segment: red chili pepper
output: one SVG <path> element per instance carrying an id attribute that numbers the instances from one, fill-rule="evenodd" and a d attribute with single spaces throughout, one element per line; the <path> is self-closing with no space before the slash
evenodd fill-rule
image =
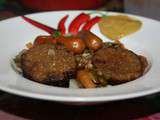
<path id="1" fill-rule="evenodd" d="M 58 31 L 57 30 L 53 28 L 38 22 L 27 17 L 23 16 L 21 16 L 24 20 L 33 25 L 49 33 L 49 34 L 53 34 L 56 32 L 54 31 Z"/>
<path id="2" fill-rule="evenodd" d="M 90 15 L 88 14 L 82 13 L 80 14 L 73 20 L 69 26 L 69 33 L 73 34 L 77 34 L 81 25 L 86 22 L 89 21 L 90 17 Z"/>
<path id="3" fill-rule="evenodd" d="M 89 30 L 97 23 L 101 20 L 101 17 L 97 16 L 95 17 L 90 20 L 83 26 L 82 30 Z"/>
<path id="4" fill-rule="evenodd" d="M 58 26 L 58 31 L 59 29 L 61 33 L 63 36 L 66 32 L 66 30 L 65 23 L 68 17 L 68 15 L 65 16 L 59 21 Z"/>

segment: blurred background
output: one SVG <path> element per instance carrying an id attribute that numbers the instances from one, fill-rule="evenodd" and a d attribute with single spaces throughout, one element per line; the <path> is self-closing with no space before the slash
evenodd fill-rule
<path id="1" fill-rule="evenodd" d="M 32 13 L 37 12 L 45 11 L 62 10 L 82 10 L 80 9 L 87 10 L 97 10 L 95 9 L 103 10 L 118 11 L 123 12 L 124 10 L 124 0 L 0 0 L 0 19 L 4 19 L 10 17 L 19 15 Z"/>
<path id="2" fill-rule="evenodd" d="M 160 20 L 160 16 L 159 12 L 160 8 L 160 0 L 0 0 L 0 19 L 4 19 L 10 17 L 19 15 L 31 13 L 43 11 L 63 10 L 99 10 L 114 11 L 130 13 L 144 16 L 149 17 Z"/>
<path id="3" fill-rule="evenodd" d="M 34 12 L 41 11 L 58 10 L 70 10 L 87 9 L 99 9 L 114 10 L 118 10 L 122 11 L 123 9 L 123 0 L 0 0 L 0 8 L 3 9 L 13 10 L 15 12 Z"/>

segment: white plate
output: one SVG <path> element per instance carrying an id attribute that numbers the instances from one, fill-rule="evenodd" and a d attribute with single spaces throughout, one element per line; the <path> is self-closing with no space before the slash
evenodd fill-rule
<path id="1" fill-rule="evenodd" d="M 148 72 L 138 79 L 134 81 L 119 85 L 115 86 L 111 86 L 103 88 L 91 89 L 75 89 L 61 88 L 50 86 L 45 85 L 34 82 L 24 78 L 13 70 L 10 63 L 11 59 L 20 51 L 24 48 L 26 43 L 30 41 L 33 41 L 36 36 L 41 35 L 47 34 L 47 33 L 29 24 L 19 17 L 14 18 L 6 20 L 0 22 L 0 53 L 1 57 L 0 62 L 0 89 L 7 92 L 23 96 L 40 99 L 55 101 L 64 102 L 81 103 L 98 102 L 102 102 L 126 99 L 138 97 L 155 93 L 160 91 L 160 54 L 159 56 L 160 48 L 160 22 L 151 19 L 143 18 L 145 17 L 132 16 L 142 21 L 143 25 L 141 30 L 123 39 L 122 41 L 128 49 L 130 49 L 139 54 L 146 56 L 149 61 L 151 66 Z M 70 16 L 67 22 L 67 26 L 71 20 L 82 11 L 60 11 L 58 12 L 49 12 L 27 15 L 31 18 L 56 28 L 58 22 L 64 15 L 69 14 Z M 92 31 L 104 40 L 109 40 L 102 35 L 99 31 L 97 24 L 92 30 Z M 116 13 L 107 13 L 110 14 L 118 14 Z M 84 11 L 87 12 L 92 12 L 90 11 Z"/>

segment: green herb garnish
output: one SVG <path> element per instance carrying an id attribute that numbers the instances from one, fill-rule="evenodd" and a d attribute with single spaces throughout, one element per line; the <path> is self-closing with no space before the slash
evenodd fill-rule
<path id="1" fill-rule="evenodd" d="M 61 36 L 61 32 L 59 31 L 55 31 L 55 33 L 51 36 L 55 38 Z"/>

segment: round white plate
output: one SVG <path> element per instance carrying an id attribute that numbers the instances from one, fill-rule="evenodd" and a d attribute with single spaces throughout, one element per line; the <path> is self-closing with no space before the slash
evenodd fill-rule
<path id="1" fill-rule="evenodd" d="M 23 20 L 22 18 L 18 17 L 6 20 L 0 22 L 0 56 L 1 54 L 0 63 L 0 89 L 7 92 L 23 96 L 40 99 L 55 101 L 64 102 L 81 103 L 98 102 L 102 102 L 118 100 L 133 98 L 151 94 L 155 93 L 160 91 L 160 54 L 159 56 L 160 48 L 160 22 L 150 19 L 142 17 L 130 15 L 135 18 L 141 20 L 143 24 L 142 28 L 137 32 L 121 40 L 127 48 L 132 50 L 136 53 L 146 56 L 150 64 L 150 69 L 141 77 L 134 81 L 119 85 L 115 86 L 110 86 L 102 88 L 90 89 L 63 88 L 50 86 L 31 81 L 23 77 L 15 72 L 11 66 L 11 61 L 16 54 L 24 48 L 26 43 L 33 41 L 36 36 L 41 35 L 47 34 L 47 33 L 31 25 Z M 67 21 L 67 26 L 73 18 L 77 15 L 82 12 L 92 12 L 90 11 L 61 11 L 57 12 L 47 12 L 35 14 L 27 15 L 29 17 L 43 23 L 56 28 L 58 22 L 64 15 L 69 14 L 69 18 Z M 109 40 L 100 33 L 97 25 L 95 25 L 92 31 L 104 40 Z M 106 14 L 119 14 L 117 13 L 110 13 L 110 12 Z"/>

